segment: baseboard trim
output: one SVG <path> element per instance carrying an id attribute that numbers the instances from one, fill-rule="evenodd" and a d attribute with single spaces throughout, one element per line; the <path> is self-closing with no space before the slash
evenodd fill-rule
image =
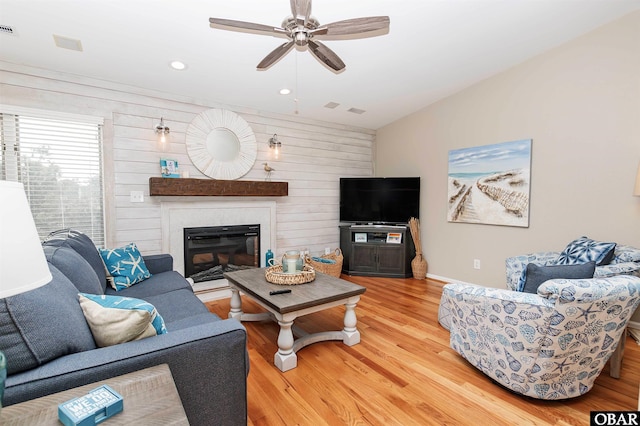
<path id="1" fill-rule="evenodd" d="M 465 282 L 460 280 L 450 278 L 433 274 L 427 273 L 427 278 L 437 281 L 439 281 L 445 284 L 452 283 L 458 283 L 470 285 L 477 285 L 477 284 Z"/>

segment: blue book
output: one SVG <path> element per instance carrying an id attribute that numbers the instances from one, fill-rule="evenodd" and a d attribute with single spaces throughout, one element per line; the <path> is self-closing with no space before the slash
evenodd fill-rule
<path id="1" fill-rule="evenodd" d="M 68 401 L 58 405 L 58 413 L 59 419 L 65 426 L 93 426 L 124 410 L 123 409 L 123 397 L 107 385 L 103 385 L 82 396 Z"/>

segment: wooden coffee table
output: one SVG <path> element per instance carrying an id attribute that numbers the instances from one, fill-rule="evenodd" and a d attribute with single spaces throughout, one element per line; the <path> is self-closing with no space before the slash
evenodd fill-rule
<path id="1" fill-rule="evenodd" d="M 242 321 L 258 321 L 275 317 L 280 327 L 279 335 L 277 340 L 278 350 L 274 357 L 274 364 L 283 372 L 295 368 L 297 364 L 297 351 L 313 343 L 330 340 L 342 340 L 345 345 L 352 346 L 360 342 L 360 334 L 356 326 L 357 322 L 355 308 L 366 288 L 335 277 L 320 273 L 316 273 L 316 278 L 312 283 L 288 286 L 272 284 L 265 280 L 265 267 L 224 273 L 230 285 L 232 292 L 229 317 Z M 345 305 L 344 328 L 338 331 L 329 331 L 310 334 L 292 325 L 297 317 L 331 308 L 340 305 Z M 266 309 L 267 313 L 251 314 L 243 312 L 240 291 Z M 290 289 L 292 293 L 270 295 L 270 291 Z M 294 331 L 298 338 L 294 340 Z"/>

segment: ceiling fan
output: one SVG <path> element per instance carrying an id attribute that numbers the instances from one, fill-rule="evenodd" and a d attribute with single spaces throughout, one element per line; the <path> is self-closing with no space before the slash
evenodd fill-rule
<path id="1" fill-rule="evenodd" d="M 390 20 L 388 16 L 380 16 L 349 19 L 324 25 L 320 25 L 319 21 L 311 15 L 312 0 L 290 0 L 292 15 L 284 19 L 280 27 L 219 18 L 210 18 L 210 27 L 220 29 L 247 32 L 286 38 L 291 40 L 279 46 L 266 56 L 257 66 L 257 70 L 266 70 L 287 54 L 295 47 L 300 51 L 308 49 L 319 61 L 337 73 L 343 71 L 346 66 L 336 53 L 317 39 L 331 40 L 363 38 L 381 35 L 388 33 Z"/>

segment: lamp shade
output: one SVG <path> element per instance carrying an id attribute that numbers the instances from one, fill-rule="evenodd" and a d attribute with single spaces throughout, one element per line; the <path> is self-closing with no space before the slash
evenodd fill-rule
<path id="1" fill-rule="evenodd" d="M 22 183 L 0 180 L 0 298 L 4 298 L 31 290 L 48 283 L 52 279 L 23 186 Z"/>
<path id="2" fill-rule="evenodd" d="M 635 185 L 634 194 L 636 196 L 640 196 L 640 166 L 639 164 L 638 168 Z"/>

